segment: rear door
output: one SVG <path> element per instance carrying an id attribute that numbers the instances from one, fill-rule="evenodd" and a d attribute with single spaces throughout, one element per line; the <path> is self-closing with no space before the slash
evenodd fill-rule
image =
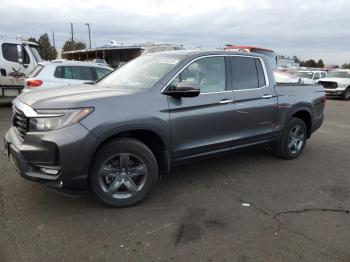
<path id="1" fill-rule="evenodd" d="M 192 82 L 198 85 L 201 93 L 198 97 L 186 98 L 180 98 L 168 97 L 170 110 L 171 130 L 171 135 L 173 154 L 174 158 L 185 158 L 186 156 L 204 153 L 229 148 L 232 141 L 233 121 L 234 114 L 232 92 L 227 84 L 226 61 L 224 56 L 214 56 L 197 59 L 187 66 L 169 85 L 170 87 L 176 84 L 176 82 Z"/>
<path id="2" fill-rule="evenodd" d="M 235 120 L 234 121 L 234 143 L 236 144 L 248 143 L 270 137 L 274 134 L 274 124 L 276 120 L 277 108 L 277 98 L 275 94 L 274 86 L 270 84 L 268 78 L 263 60 L 259 58 L 240 56 L 231 56 L 230 59 L 231 67 L 233 78 L 232 80 L 234 91 Z"/>

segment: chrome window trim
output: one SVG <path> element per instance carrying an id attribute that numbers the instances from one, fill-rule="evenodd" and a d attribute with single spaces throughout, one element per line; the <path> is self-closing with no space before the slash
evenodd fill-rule
<path id="1" fill-rule="evenodd" d="M 218 54 L 214 55 L 208 55 L 202 56 L 195 58 L 187 63 L 186 65 L 182 67 L 178 73 L 168 81 L 166 85 L 162 88 L 161 93 L 165 90 L 174 79 L 185 69 L 191 64 L 196 61 L 203 58 L 214 57 L 239 57 L 256 58 L 260 60 L 263 69 L 266 85 L 262 87 L 247 89 L 243 89 L 237 90 L 235 89 L 222 91 L 212 92 L 200 93 L 200 95 L 204 95 L 213 94 L 223 93 L 239 91 L 245 91 L 262 89 L 267 87 L 270 86 L 270 83 L 266 68 L 264 61 L 261 57 L 256 56 L 252 56 L 231 54 Z"/>

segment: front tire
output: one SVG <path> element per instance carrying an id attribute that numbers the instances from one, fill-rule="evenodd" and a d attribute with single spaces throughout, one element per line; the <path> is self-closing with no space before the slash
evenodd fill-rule
<path id="1" fill-rule="evenodd" d="M 136 139 L 128 138 L 120 138 L 110 142 L 99 149 L 94 158 L 89 174 L 89 181 L 91 189 L 97 198 L 107 205 L 115 207 L 124 207 L 136 204 L 142 201 L 151 190 L 157 181 L 158 175 L 158 167 L 156 159 L 151 150 L 144 144 Z"/>
<path id="2" fill-rule="evenodd" d="M 342 99 L 348 101 L 350 100 L 350 88 L 349 88 L 345 90 L 342 96 Z"/>
<path id="3" fill-rule="evenodd" d="M 303 151 L 306 143 L 307 129 L 305 122 L 299 118 L 292 118 L 285 127 L 282 133 L 281 139 L 279 141 L 276 148 L 276 152 L 279 157 L 289 160 L 298 158 Z"/>

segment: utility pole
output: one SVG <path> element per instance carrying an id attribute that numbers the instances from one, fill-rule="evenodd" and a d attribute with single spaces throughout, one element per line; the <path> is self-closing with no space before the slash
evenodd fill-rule
<path id="1" fill-rule="evenodd" d="M 90 24 L 89 23 L 85 23 L 85 26 L 86 24 L 88 28 L 89 42 L 89 50 L 91 50 L 91 39 L 90 28 Z"/>
<path id="2" fill-rule="evenodd" d="M 73 33 L 74 35 L 73 30 L 73 23 L 71 23 L 71 39 L 72 51 L 74 51 L 74 44 Z"/>
<path id="3" fill-rule="evenodd" d="M 54 32 L 52 29 L 52 33 L 53 45 L 54 50 L 55 48 L 55 37 Z"/>

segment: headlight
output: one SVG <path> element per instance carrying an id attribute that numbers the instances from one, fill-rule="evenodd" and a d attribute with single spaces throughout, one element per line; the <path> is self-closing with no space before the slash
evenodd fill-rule
<path id="1" fill-rule="evenodd" d="M 94 108 L 81 108 L 77 109 L 57 110 L 37 110 L 39 117 L 30 118 L 29 131 L 49 131 L 58 129 L 72 125 L 79 122 L 88 115 L 93 112 Z"/>

